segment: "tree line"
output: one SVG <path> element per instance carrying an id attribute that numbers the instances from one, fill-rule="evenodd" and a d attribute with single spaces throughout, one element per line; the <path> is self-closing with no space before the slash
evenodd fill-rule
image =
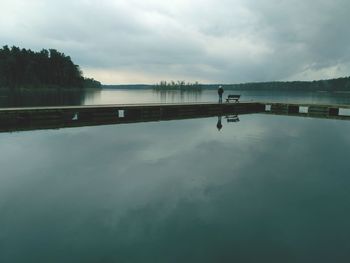
<path id="1" fill-rule="evenodd" d="M 241 90 L 282 90 L 294 91 L 292 90 L 307 91 L 350 91 L 350 77 L 344 77 L 340 78 L 324 80 L 304 81 L 296 81 L 282 82 L 278 81 L 272 82 L 259 82 L 253 83 L 231 84 L 222 84 L 224 89 Z M 213 89 L 217 89 L 218 85 L 208 84 L 210 85 L 205 85 L 205 88 Z"/>
<path id="2" fill-rule="evenodd" d="M 268 82 L 256 82 L 236 84 L 221 84 L 225 89 L 230 90 L 255 90 L 278 91 L 321 91 L 350 91 L 350 77 L 341 77 L 343 78 L 329 79 L 325 80 L 303 81 L 288 81 L 284 82 L 280 81 Z M 152 87 L 156 90 L 193 90 L 214 89 L 218 88 L 219 84 L 199 84 L 198 82 L 192 83 L 186 83 L 183 81 L 178 81 L 176 82 L 172 81 L 168 82 L 166 81 L 162 81 Z"/>
<path id="3" fill-rule="evenodd" d="M 13 88 L 27 88 L 50 87 L 95 88 L 101 88 L 101 83 L 91 78 L 84 78 L 79 66 L 74 64 L 69 56 L 54 49 L 44 49 L 39 52 L 35 52 L 28 49 L 21 49 L 18 47 L 14 46 L 10 48 L 7 46 L 3 46 L 0 50 L 0 87 Z"/>
<path id="4" fill-rule="evenodd" d="M 160 81 L 160 82 L 154 85 L 153 88 L 156 90 L 200 90 L 202 89 L 202 85 L 197 82 L 191 83 L 190 82 L 186 83 L 185 81 L 176 81 L 178 82 L 172 81 L 169 82 L 165 81 Z"/>

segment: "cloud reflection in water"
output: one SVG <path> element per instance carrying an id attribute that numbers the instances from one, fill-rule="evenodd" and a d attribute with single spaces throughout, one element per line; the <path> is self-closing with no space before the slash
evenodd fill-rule
<path id="1" fill-rule="evenodd" d="M 39 257 L 52 262 L 94 262 L 99 261 L 138 262 L 142 261 L 177 262 L 181 261 L 200 262 L 262 261 L 279 262 L 291 259 L 323 262 L 334 255 L 344 258 L 349 257 L 346 241 L 350 231 L 347 226 L 349 219 L 348 163 L 350 123 L 346 122 L 255 114 L 240 116 L 240 123 L 228 123 L 224 120 L 222 129 L 219 133 L 216 128 L 217 118 L 83 128 L 4 134 L 0 134 L 0 165 L 2 169 L 0 177 L 0 258 L 2 262 L 36 261 Z"/>

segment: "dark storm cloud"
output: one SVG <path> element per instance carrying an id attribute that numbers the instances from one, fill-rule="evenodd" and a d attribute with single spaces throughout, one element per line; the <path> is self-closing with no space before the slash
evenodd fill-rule
<path id="1" fill-rule="evenodd" d="M 247 1 L 236 0 L 232 1 L 222 0 L 162 1 L 158 0 L 142 1 L 135 0 L 99 1 L 88 0 L 68 1 L 42 1 L 5 0 L 2 4 L 0 23 L 0 44 L 18 45 L 38 50 L 42 48 L 56 48 L 72 56 L 75 62 L 81 65 L 87 76 L 91 75 L 106 83 L 131 82 L 153 82 L 163 79 L 176 79 L 197 80 L 205 82 L 231 82 L 323 78 L 347 75 L 350 69 L 350 32 L 347 12 L 350 8 L 350 2 L 344 0 L 328 1 L 291 1 L 271 0 L 267 2 L 253 0 Z"/>

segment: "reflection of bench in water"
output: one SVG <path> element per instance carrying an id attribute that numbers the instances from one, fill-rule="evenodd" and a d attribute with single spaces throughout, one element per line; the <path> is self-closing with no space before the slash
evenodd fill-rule
<path id="1" fill-rule="evenodd" d="M 233 101 L 238 102 L 240 98 L 241 95 L 231 95 L 233 94 L 229 95 L 228 96 L 226 100 L 227 103 Z"/>
<path id="2" fill-rule="evenodd" d="M 224 117 L 226 118 L 228 123 L 231 122 L 239 122 L 240 121 L 238 116 L 236 115 L 231 115 Z"/>

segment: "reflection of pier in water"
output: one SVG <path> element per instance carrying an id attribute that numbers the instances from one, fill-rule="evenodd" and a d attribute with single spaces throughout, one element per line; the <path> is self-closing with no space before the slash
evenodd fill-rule
<path id="1" fill-rule="evenodd" d="M 56 129 L 70 127 L 92 126 L 112 124 L 118 124 L 144 122 L 174 120 L 219 116 L 224 116 L 227 122 L 239 122 L 238 115 L 254 113 L 261 113 L 281 115 L 286 115 L 346 120 L 350 120 L 350 105 L 331 105 L 297 104 L 269 103 L 248 102 L 248 103 L 242 102 L 240 103 L 196 103 L 174 104 L 105 105 L 97 106 L 72 106 L 50 107 L 12 108 L 0 109 L 0 132 L 43 129 Z"/>

